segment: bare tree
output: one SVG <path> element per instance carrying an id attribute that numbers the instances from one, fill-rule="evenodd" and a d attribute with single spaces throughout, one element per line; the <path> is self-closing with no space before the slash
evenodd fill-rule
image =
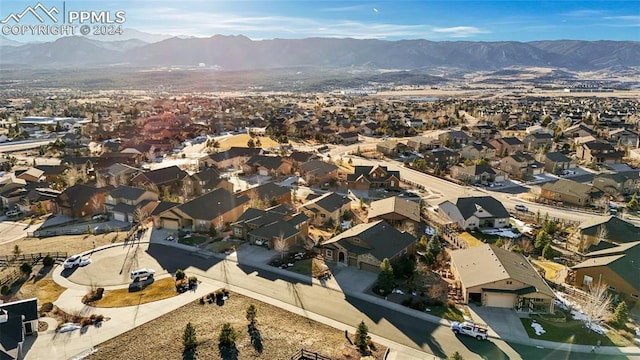
<path id="1" fill-rule="evenodd" d="M 133 214 L 133 218 L 134 222 L 141 224 L 147 219 L 148 215 L 148 214 L 146 211 L 139 207 L 137 207 L 134 212 Z"/>
<path id="2" fill-rule="evenodd" d="M 523 251 L 524 254 L 528 254 L 532 253 L 534 249 L 533 245 L 531 241 L 527 239 L 525 239 L 521 241 L 521 247 Z"/>
<path id="3" fill-rule="evenodd" d="M 95 214 L 96 213 L 102 213 L 103 211 L 103 205 L 104 205 L 97 196 L 93 196 L 90 201 L 90 203 L 91 207 Z"/>
<path id="4" fill-rule="evenodd" d="M 107 185 L 107 182 L 104 176 L 100 172 L 96 172 L 96 187 L 99 188 L 103 187 Z"/>
<path id="5" fill-rule="evenodd" d="M 612 296 L 608 291 L 608 284 L 599 281 L 597 284 L 591 283 L 587 295 L 577 301 L 581 307 L 583 313 L 587 316 L 587 320 L 589 324 L 599 324 L 606 320 L 610 317 L 611 313 Z"/>
<path id="6" fill-rule="evenodd" d="M 281 261 L 284 261 L 284 257 L 286 253 L 287 253 L 289 249 L 289 245 L 284 237 L 285 236 L 281 233 L 278 238 L 277 237 L 274 241 L 274 249 L 280 253 L 281 257 Z"/>
<path id="7" fill-rule="evenodd" d="M 68 168 L 64 176 L 65 181 L 68 187 L 72 186 L 76 184 L 80 178 L 80 175 L 78 169 L 74 166 L 70 166 L 72 167 Z"/>

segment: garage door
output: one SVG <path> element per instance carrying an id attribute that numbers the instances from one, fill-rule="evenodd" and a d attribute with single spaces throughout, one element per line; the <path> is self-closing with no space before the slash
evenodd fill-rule
<path id="1" fill-rule="evenodd" d="M 495 293 L 485 293 L 486 299 L 485 307 L 492 307 L 511 308 L 515 306 L 515 295 L 511 294 Z"/>
<path id="2" fill-rule="evenodd" d="M 113 215 L 114 220 L 118 221 L 122 221 L 122 222 L 126 221 L 126 215 L 124 213 L 118 212 L 114 212 Z"/>
<path id="3" fill-rule="evenodd" d="M 168 229 L 176 230 L 179 229 L 179 224 L 178 220 L 173 219 L 161 218 L 161 223 L 163 228 Z"/>

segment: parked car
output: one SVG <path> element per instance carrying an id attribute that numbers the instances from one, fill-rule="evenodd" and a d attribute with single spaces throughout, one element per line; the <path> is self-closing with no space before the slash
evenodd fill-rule
<path id="1" fill-rule="evenodd" d="M 514 206 L 515 210 L 516 210 L 525 212 L 529 210 L 528 209 L 525 205 L 521 204 L 517 204 Z"/>
<path id="2" fill-rule="evenodd" d="M 75 323 L 63 323 L 57 331 L 59 333 L 61 333 L 73 331 L 81 328 L 79 324 Z"/>
<path id="3" fill-rule="evenodd" d="M 88 265 L 92 263 L 92 260 L 89 258 L 82 258 L 79 263 L 78 266 L 83 267 Z"/>
<path id="4" fill-rule="evenodd" d="M 486 340 L 488 335 L 487 334 L 487 328 L 474 323 L 465 321 L 466 322 L 459 322 L 455 321 L 451 323 L 451 329 L 456 335 L 461 334 L 467 335 L 475 338 L 478 340 Z"/>
<path id="5" fill-rule="evenodd" d="M 97 214 L 92 216 L 92 220 L 97 221 L 109 220 L 108 219 L 108 215 L 106 214 Z"/>
<path id="6" fill-rule="evenodd" d="M 6 216 L 10 218 L 19 216 L 20 214 L 21 216 L 21 211 L 16 209 L 12 210 L 10 210 L 5 213 Z"/>
<path id="7" fill-rule="evenodd" d="M 78 254 L 77 254 L 70 257 L 63 262 L 63 267 L 66 269 L 70 269 L 76 267 L 74 266 L 79 266 L 82 260 L 82 256 Z"/>
<path id="8" fill-rule="evenodd" d="M 132 271 L 130 275 L 131 279 L 135 281 L 139 281 L 142 278 L 151 278 L 154 276 L 155 272 L 156 271 L 152 269 L 143 268 Z"/>

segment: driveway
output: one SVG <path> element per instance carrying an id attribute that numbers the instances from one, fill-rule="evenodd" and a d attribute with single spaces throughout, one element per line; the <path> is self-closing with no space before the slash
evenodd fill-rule
<path id="1" fill-rule="evenodd" d="M 469 305 L 469 309 L 473 318 L 474 322 L 482 323 L 489 326 L 489 336 L 497 336 L 505 340 L 516 340 L 522 342 L 528 341 L 529 337 L 524 328 L 516 311 L 512 309 L 491 307 L 482 307 L 474 305 Z"/>

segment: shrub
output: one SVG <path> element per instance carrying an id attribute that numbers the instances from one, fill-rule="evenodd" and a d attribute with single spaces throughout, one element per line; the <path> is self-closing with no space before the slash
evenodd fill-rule
<path id="1" fill-rule="evenodd" d="M 44 259 L 43 257 L 43 265 L 46 266 L 53 266 L 55 262 L 55 258 L 54 260 L 51 256 L 47 255 Z"/>
<path id="2" fill-rule="evenodd" d="M 412 303 L 412 297 L 407 297 L 409 298 L 406 298 L 401 301 L 401 305 L 408 307 L 410 307 Z"/>
<path id="3" fill-rule="evenodd" d="M 358 348 L 361 354 L 366 355 L 368 354 L 368 344 L 367 340 L 368 336 L 368 328 L 364 322 L 365 321 L 361 321 L 356 330 L 355 339 L 354 343 Z"/>
<path id="4" fill-rule="evenodd" d="M 30 275 L 33 269 L 31 264 L 24 262 L 20 267 L 20 271 L 25 275 Z"/>
<path id="5" fill-rule="evenodd" d="M 100 314 L 99 314 L 95 316 L 94 321 L 96 323 L 102 322 L 104 320 L 104 316 Z"/>
<path id="6" fill-rule="evenodd" d="M 257 310 L 254 304 L 250 304 L 247 309 L 246 312 L 246 318 L 251 324 L 255 324 L 256 320 Z"/>
<path id="7" fill-rule="evenodd" d="M 104 292 L 104 288 L 100 287 L 96 289 L 94 297 L 94 300 L 98 300 L 102 299 Z"/>
<path id="8" fill-rule="evenodd" d="M 11 291 L 11 288 L 7 285 L 3 285 L 1 289 L 0 287 L 0 294 L 4 295 L 4 296 L 8 295 Z"/>
<path id="9" fill-rule="evenodd" d="M 447 302 L 447 306 L 452 309 L 455 309 L 456 307 L 456 305 L 454 301 L 452 300 L 448 300 Z"/>
<path id="10" fill-rule="evenodd" d="M 189 285 L 194 285 L 198 283 L 198 280 L 196 276 L 190 276 L 188 279 Z"/>
<path id="11" fill-rule="evenodd" d="M 176 280 L 181 280 L 185 278 L 185 274 L 183 270 L 179 269 L 175 272 Z"/>
<path id="12" fill-rule="evenodd" d="M 45 302 L 47 303 L 42 304 L 41 308 L 41 312 L 49 312 L 53 310 L 53 303 L 49 302 Z"/>
<path id="13" fill-rule="evenodd" d="M 82 327 L 86 326 L 91 325 L 93 324 L 93 320 L 89 318 L 83 318 L 80 323 L 80 324 Z"/>

